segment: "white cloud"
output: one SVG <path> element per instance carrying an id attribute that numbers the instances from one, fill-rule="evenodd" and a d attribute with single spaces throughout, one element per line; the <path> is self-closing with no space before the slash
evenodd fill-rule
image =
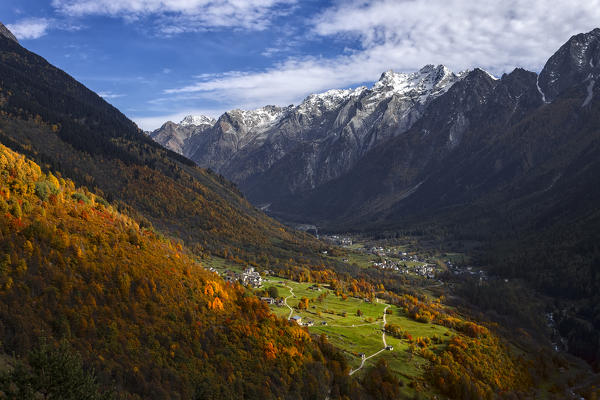
<path id="1" fill-rule="evenodd" d="M 158 29 L 164 33 L 173 34 L 219 28 L 237 28 L 257 30 L 265 29 L 274 17 L 289 12 L 288 7 L 297 0 L 53 0 L 52 5 L 61 13 L 75 17 L 91 15 L 102 15 L 121 18 L 131 21 L 150 16 L 158 17 Z"/>
<path id="2" fill-rule="evenodd" d="M 98 92 L 98 94 L 99 96 L 104 98 L 105 99 L 111 99 L 123 97 L 126 95 L 122 94 L 118 94 L 110 92 Z"/>
<path id="3" fill-rule="evenodd" d="M 381 67 L 378 62 L 374 62 L 359 54 L 355 56 L 341 57 L 331 60 L 317 58 L 311 59 L 291 59 L 268 70 L 256 73 L 247 73 L 239 71 L 231 71 L 225 74 L 201 76 L 199 81 L 191 85 L 180 88 L 166 90 L 164 94 L 171 95 L 178 100 L 187 99 L 208 99 L 235 107 L 246 108 L 254 108 L 269 104 L 276 104 L 285 105 L 298 102 L 309 93 L 317 92 L 337 87 L 349 86 L 359 82 L 369 81 L 377 78 L 382 71 Z M 160 99 L 165 101 L 169 97 Z"/>
<path id="4" fill-rule="evenodd" d="M 51 30 L 60 30 L 73 32 L 78 31 L 84 28 L 83 25 L 71 23 L 70 21 L 59 21 L 53 18 L 26 18 L 20 20 L 13 24 L 6 24 L 7 28 L 20 40 L 37 39 L 46 35 Z"/>
<path id="5" fill-rule="evenodd" d="M 550 55 L 573 34 L 590 30 L 600 25 L 600 0 L 507 0 L 503 1 L 435 0 L 381 0 L 368 2 L 356 1 L 344 2 L 326 11 L 314 20 L 314 31 L 319 35 L 333 37 L 345 35 L 359 39 L 363 50 L 376 52 L 378 48 L 392 47 L 393 51 L 401 53 L 403 59 L 399 67 L 414 69 L 424 61 L 447 64 L 457 69 L 480 66 L 496 72 L 502 72 L 520 66 L 532 69 L 539 69 Z"/>
<path id="6" fill-rule="evenodd" d="M 360 83 L 375 81 L 384 70 L 414 71 L 426 64 L 444 64 L 456 71 L 476 67 L 482 67 L 497 75 L 511 70 L 517 66 L 539 71 L 547 59 L 573 34 L 588 31 L 600 25 L 600 0 L 573 1 L 569 0 L 514 0 L 498 1 L 484 0 L 476 2 L 468 0 L 388 0 L 360 1 L 341 1 L 312 20 L 312 34 L 350 46 L 345 53 L 332 58 L 312 57 L 288 59 L 262 71 L 256 72 L 233 71 L 219 75 L 196 76 L 197 82 L 164 92 L 174 97 L 185 95 L 217 101 L 232 107 L 252 108 L 267 104 L 285 105 L 297 102 L 308 94 L 334 88 L 353 86 Z"/>
<path id="7" fill-rule="evenodd" d="M 41 37 L 45 35 L 50 27 L 51 20 L 43 18 L 28 18 L 20 20 L 13 24 L 7 24 L 7 28 L 20 40 L 36 39 Z"/>

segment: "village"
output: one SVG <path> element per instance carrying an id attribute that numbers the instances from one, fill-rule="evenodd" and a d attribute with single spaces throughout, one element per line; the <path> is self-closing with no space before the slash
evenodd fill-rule
<path id="1" fill-rule="evenodd" d="M 263 279 L 258 271 L 256 271 L 254 267 L 247 267 L 243 272 L 239 273 L 229 269 L 220 272 L 213 267 L 212 266 L 209 270 L 221 276 L 227 282 L 238 282 L 245 286 L 253 288 L 258 288 L 262 286 Z M 270 275 L 274 272 L 267 270 L 262 273 L 266 275 Z"/>
<path id="2" fill-rule="evenodd" d="M 368 267 L 376 268 L 394 271 L 400 274 L 410 275 L 416 275 L 422 278 L 429 279 L 435 279 L 437 273 L 443 269 L 437 264 L 428 259 L 424 259 L 416 254 L 410 254 L 406 251 L 401 250 L 395 247 L 373 246 L 369 246 L 366 244 L 359 245 L 360 241 L 349 236 L 339 235 L 325 235 L 320 238 L 329 243 L 370 257 L 368 263 Z M 346 263 L 357 262 L 347 257 L 343 257 L 341 261 Z M 327 251 L 323 251 L 322 254 L 327 257 Z"/>
<path id="3" fill-rule="evenodd" d="M 427 361 L 415 351 L 415 341 L 422 338 L 433 343 L 427 347 L 436 352 L 446 345 L 454 333 L 451 328 L 436 324 L 417 321 L 400 306 L 388 303 L 384 298 L 365 298 L 340 295 L 328 285 L 316 282 L 299 282 L 279 276 L 271 270 L 247 266 L 243 267 L 215 257 L 206 265 L 212 271 L 220 275 L 225 281 L 242 285 L 255 294 L 276 316 L 283 318 L 313 334 L 322 335 L 341 350 L 351 367 L 349 374 L 362 374 L 365 367 L 373 366 L 381 358 L 385 359 L 392 370 L 399 374 L 406 385 L 422 376 L 422 367 Z M 428 289 L 445 285 L 442 281 L 455 274 L 477 277 L 480 273 L 478 269 L 467 266 L 460 254 L 449 255 L 417 249 L 412 245 L 379 243 L 345 235 L 320 236 L 331 246 L 319 249 L 320 257 L 334 259 L 353 267 L 368 269 L 374 268 L 389 271 L 416 281 L 429 282 L 419 287 Z M 395 337 L 386 330 L 387 323 L 402 327 L 408 337 Z M 410 387 L 405 386 L 407 394 L 411 393 Z"/>
<path id="4" fill-rule="evenodd" d="M 405 251 L 397 251 L 397 249 L 378 246 L 373 246 L 375 247 L 358 249 L 375 256 L 379 259 L 371 262 L 371 267 L 395 271 L 401 274 L 413 274 L 428 279 L 435 279 L 436 273 L 440 271 L 440 267 L 435 263 L 428 259 L 423 259 L 415 254 L 409 254 Z"/>

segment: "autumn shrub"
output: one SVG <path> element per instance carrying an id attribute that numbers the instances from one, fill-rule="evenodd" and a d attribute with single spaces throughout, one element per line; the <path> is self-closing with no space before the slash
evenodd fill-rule
<path id="1" fill-rule="evenodd" d="M 416 341 L 415 339 L 415 344 L 419 347 L 423 348 L 427 348 L 431 343 L 431 339 L 428 337 L 417 337 Z"/>
<path id="2" fill-rule="evenodd" d="M 79 192 L 76 192 L 72 194 L 72 198 L 76 200 L 85 204 L 90 204 L 91 201 L 90 201 L 89 197 L 84 194 Z"/>
<path id="3" fill-rule="evenodd" d="M 34 191 L 37 196 L 43 201 L 48 201 L 50 195 L 57 195 L 59 192 L 59 188 L 54 182 L 46 180 L 42 180 L 44 181 L 39 181 L 35 183 L 35 187 Z"/>
<path id="4" fill-rule="evenodd" d="M 16 218 L 19 219 L 22 217 L 22 210 L 20 205 L 19 202 L 13 199 L 11 202 L 9 209 L 11 214 Z"/>
<path id="5" fill-rule="evenodd" d="M 407 331 L 402 329 L 401 327 L 395 324 L 389 323 L 387 323 L 384 328 L 386 332 L 387 333 L 394 337 L 398 338 L 399 339 L 405 339 L 409 336 L 408 335 Z"/>

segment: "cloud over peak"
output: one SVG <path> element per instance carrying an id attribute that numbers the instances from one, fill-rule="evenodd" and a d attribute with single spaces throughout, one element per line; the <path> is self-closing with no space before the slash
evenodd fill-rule
<path id="1" fill-rule="evenodd" d="M 448 64 L 458 69 L 479 66 L 499 72 L 519 66 L 535 70 L 540 69 L 543 63 L 557 48 L 573 34 L 590 30 L 600 25 L 600 0 L 575 1 L 571 0 L 509 0 L 505 1 L 435 0 L 378 0 L 368 1 L 350 0 L 330 8 L 314 18 L 313 29 L 318 35 L 331 37 L 348 36 L 359 38 L 363 51 L 373 51 L 381 47 L 390 47 L 403 55 L 405 65 L 414 68 L 428 60 Z"/>
<path id="2" fill-rule="evenodd" d="M 538 72 L 548 57 L 573 34 L 590 30 L 600 23 L 600 0 L 588 0 L 575 3 L 571 0 L 554 0 L 550 6 L 547 0 L 470 1 L 466 0 L 351 0 L 341 1 L 311 17 L 308 23 L 312 37 L 337 41 L 346 46 L 346 50 L 328 58 L 313 54 L 301 57 L 283 59 L 259 72 L 234 71 L 216 76 L 202 78 L 185 86 L 164 91 L 166 95 L 180 96 L 185 93 L 199 99 L 206 99 L 241 108 L 252 108 L 267 104 L 287 104 L 298 101 L 308 94 L 334 88 L 348 87 L 375 80 L 383 71 L 391 69 L 404 72 L 416 71 L 425 64 L 443 64 L 456 71 L 480 67 L 498 75 L 520 66 Z"/>
<path id="3" fill-rule="evenodd" d="M 45 35 L 50 27 L 51 20 L 44 18 L 27 18 L 18 21 L 12 24 L 7 24 L 6 27 L 20 40 L 36 39 L 41 37 Z"/>

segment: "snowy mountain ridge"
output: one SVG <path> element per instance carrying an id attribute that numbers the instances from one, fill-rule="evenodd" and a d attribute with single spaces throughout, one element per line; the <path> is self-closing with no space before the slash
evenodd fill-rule
<path id="1" fill-rule="evenodd" d="M 165 146 L 193 160 L 201 166 L 211 168 L 237 183 L 243 188 L 247 182 L 266 174 L 278 175 L 267 179 L 294 191 L 310 189 L 336 178 L 348 170 L 365 154 L 376 145 L 402 133 L 419 120 L 430 103 L 445 93 L 455 84 L 468 75 L 468 71 L 456 74 L 443 65 L 427 65 L 417 71 L 410 73 L 401 73 L 388 70 L 370 87 L 363 86 L 345 89 L 335 89 L 309 95 L 298 105 L 283 107 L 270 105 L 252 110 L 235 109 L 223 113 L 216 121 L 206 116 L 187 116 L 179 125 L 169 122 L 150 134 L 153 139 Z M 279 172 L 290 169 L 302 172 L 292 177 L 278 176 Z"/>
<path id="2" fill-rule="evenodd" d="M 216 119 L 203 115 L 189 115 L 184 117 L 182 121 L 178 124 L 181 126 L 201 126 L 208 125 L 212 126 L 216 123 Z"/>
<path id="3" fill-rule="evenodd" d="M 264 127 L 275 123 L 290 111 L 296 111 L 305 114 L 315 112 L 331 111 L 339 107 L 349 100 L 358 98 L 365 93 L 374 100 L 379 100 L 391 97 L 395 95 L 416 100 L 423 104 L 428 101 L 443 94 L 455 83 L 469 72 L 465 71 L 455 74 L 443 65 L 426 65 L 418 71 L 411 73 L 403 73 L 390 70 L 383 73 L 370 89 L 365 86 L 345 89 L 334 89 L 308 95 L 298 106 L 281 107 L 270 105 L 255 109 L 249 110 L 234 109 L 227 112 L 241 118 L 242 123 L 249 128 Z M 188 115 L 178 124 L 184 126 L 198 126 L 209 125 L 214 126 L 218 120 L 202 115 Z"/>

